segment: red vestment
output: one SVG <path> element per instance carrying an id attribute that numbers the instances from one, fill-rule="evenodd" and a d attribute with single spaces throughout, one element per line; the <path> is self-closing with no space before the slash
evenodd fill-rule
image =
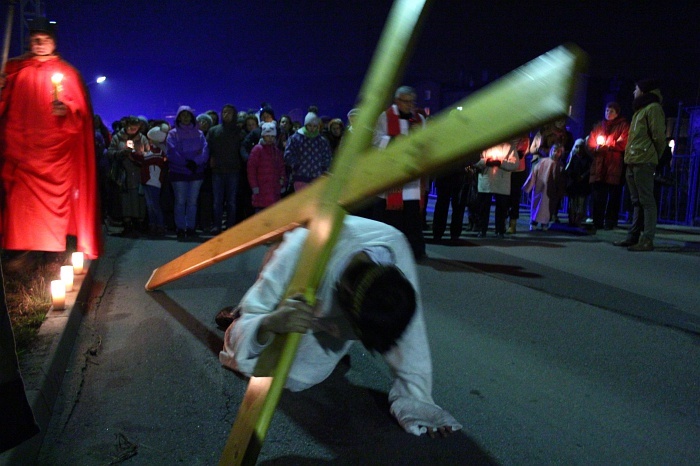
<path id="1" fill-rule="evenodd" d="M 0 158 L 4 191 L 2 218 L 2 245 L 5 249 L 61 252 L 66 250 L 66 235 L 77 236 L 77 251 L 83 251 L 90 258 L 96 258 L 102 251 L 101 222 L 99 216 L 99 208 L 94 147 L 93 114 L 86 90 L 78 71 L 57 56 L 44 61 L 37 60 L 29 53 L 6 62 L 7 80 L 0 99 Z M 69 108 L 65 116 L 51 115 L 55 89 L 50 78 L 57 72 L 64 75 L 57 97 Z"/>

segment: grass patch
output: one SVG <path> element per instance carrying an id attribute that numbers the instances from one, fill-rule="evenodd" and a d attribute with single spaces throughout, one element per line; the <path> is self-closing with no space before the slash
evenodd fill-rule
<path id="1" fill-rule="evenodd" d="M 60 267 L 66 263 L 69 253 L 39 253 L 39 258 L 16 270 L 4 266 L 5 260 L 3 258 L 3 274 L 5 290 L 5 297 L 9 316 L 12 324 L 15 340 L 17 353 L 20 355 L 29 350 L 36 339 L 39 329 L 44 320 L 51 305 L 51 298 L 49 286 L 51 280 L 59 279 Z"/>

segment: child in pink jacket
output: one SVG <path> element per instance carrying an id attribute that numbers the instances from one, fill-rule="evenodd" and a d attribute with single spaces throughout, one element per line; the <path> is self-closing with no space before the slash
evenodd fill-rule
<path id="1" fill-rule="evenodd" d="M 277 202 L 281 197 L 281 191 L 286 184 L 286 174 L 282 151 L 275 145 L 277 132 L 275 122 L 271 122 L 262 124 L 261 139 L 259 144 L 255 145 L 250 154 L 247 164 L 247 174 L 249 183 L 252 190 L 252 204 L 257 212 Z"/>

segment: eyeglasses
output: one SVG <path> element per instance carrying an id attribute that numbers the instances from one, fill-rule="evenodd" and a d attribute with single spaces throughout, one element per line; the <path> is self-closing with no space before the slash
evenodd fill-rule
<path id="1" fill-rule="evenodd" d="M 398 101 L 405 104 L 415 104 L 415 99 L 411 99 L 399 98 Z"/>

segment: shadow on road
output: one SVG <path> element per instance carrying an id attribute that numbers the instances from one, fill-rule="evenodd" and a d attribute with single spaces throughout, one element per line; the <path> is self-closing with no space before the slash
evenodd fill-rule
<path id="1" fill-rule="evenodd" d="M 417 437 L 405 432 L 390 414 L 387 393 L 353 384 L 344 376 L 350 369 L 350 358 L 345 358 L 326 381 L 303 392 L 285 392 L 278 408 L 292 419 L 293 423 L 333 453 L 334 458 L 328 460 L 297 455 L 287 455 L 261 461 L 261 465 L 394 464 L 428 465 L 445 464 L 494 465 L 498 463 L 462 430 L 444 438 Z"/>

